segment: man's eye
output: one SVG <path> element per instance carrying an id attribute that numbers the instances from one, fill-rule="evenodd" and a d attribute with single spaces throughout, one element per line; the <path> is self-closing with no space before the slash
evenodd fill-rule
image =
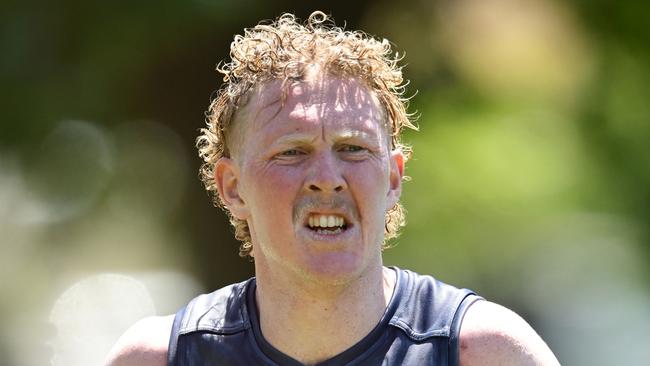
<path id="1" fill-rule="evenodd" d="M 303 154 L 301 153 L 303 152 L 297 149 L 289 149 L 291 150 L 282 151 L 284 152 L 280 153 L 280 156 L 295 156 Z"/>
<path id="2" fill-rule="evenodd" d="M 344 145 L 346 146 L 342 147 L 341 151 L 346 152 L 350 152 L 354 153 L 355 152 L 360 152 L 368 150 L 360 146 L 354 145 Z"/>

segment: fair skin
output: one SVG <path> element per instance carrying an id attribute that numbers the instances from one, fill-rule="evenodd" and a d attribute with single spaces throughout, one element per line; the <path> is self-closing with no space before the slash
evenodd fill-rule
<path id="1" fill-rule="evenodd" d="M 258 88 L 239 118 L 245 121 L 233 133 L 242 144 L 217 163 L 215 173 L 220 196 L 233 215 L 248 222 L 252 238 L 257 284 L 256 296 L 263 335 L 275 348 L 305 364 L 314 364 L 339 354 L 363 338 L 379 321 L 393 292 L 395 280 L 393 271 L 383 268 L 381 256 L 385 212 L 397 202 L 401 193 L 403 158 L 399 151 L 391 151 L 381 106 L 376 96 L 357 80 L 332 76 L 315 70 L 305 81 L 289 85 L 284 105 L 280 105 L 281 83 L 273 82 Z M 555 365 L 557 361 L 541 339 L 520 317 L 506 309 L 486 301 L 480 301 L 470 307 L 463 323 L 460 337 L 462 365 Z M 132 327 L 117 344 L 107 363 L 112 366 L 135 365 L 165 365 L 172 316 L 145 320 Z"/>

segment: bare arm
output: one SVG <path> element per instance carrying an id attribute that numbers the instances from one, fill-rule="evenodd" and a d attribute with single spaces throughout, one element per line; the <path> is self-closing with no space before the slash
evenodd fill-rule
<path id="1" fill-rule="evenodd" d="M 174 315 L 162 317 L 151 317 L 140 320 L 132 326 L 124 333 L 113 347 L 108 356 L 105 364 L 108 366 L 166 366 L 168 346 Z"/>
<path id="2" fill-rule="evenodd" d="M 482 365 L 486 366 L 497 365 L 559 365 L 558 361 L 547 345 L 525 320 L 510 310 L 497 304 L 486 301 L 477 301 L 468 309 L 462 324 L 460 334 L 460 366 Z"/>

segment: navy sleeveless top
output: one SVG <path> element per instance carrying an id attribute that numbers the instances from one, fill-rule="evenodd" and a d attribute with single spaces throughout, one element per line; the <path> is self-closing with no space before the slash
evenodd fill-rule
<path id="1" fill-rule="evenodd" d="M 459 345 L 458 337 L 462 320 L 466 310 L 475 300 L 482 299 L 469 290 L 456 288 L 426 276 L 393 267 L 397 275 L 396 286 L 392 297 L 378 325 L 363 339 L 341 354 L 318 364 L 319 366 L 342 365 L 458 365 Z M 169 343 L 168 366 L 205 365 L 303 365 L 297 361 L 282 353 L 265 340 L 261 333 L 255 298 L 255 278 L 228 286 L 211 293 L 198 296 L 176 314 Z"/>

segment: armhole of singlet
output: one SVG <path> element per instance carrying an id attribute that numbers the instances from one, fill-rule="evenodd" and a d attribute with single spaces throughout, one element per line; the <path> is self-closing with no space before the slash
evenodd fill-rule
<path id="1" fill-rule="evenodd" d="M 177 366 L 177 345 L 178 341 L 179 331 L 183 317 L 186 307 L 183 307 L 176 313 L 171 331 L 169 343 L 168 348 L 167 361 L 168 359 L 168 366 Z"/>
<path id="2" fill-rule="evenodd" d="M 458 366 L 460 357 L 460 346 L 459 341 L 460 331 L 463 319 L 468 308 L 475 302 L 484 299 L 479 296 L 470 293 L 462 300 L 458 307 L 451 325 L 449 338 L 448 361 L 448 366 Z"/>

